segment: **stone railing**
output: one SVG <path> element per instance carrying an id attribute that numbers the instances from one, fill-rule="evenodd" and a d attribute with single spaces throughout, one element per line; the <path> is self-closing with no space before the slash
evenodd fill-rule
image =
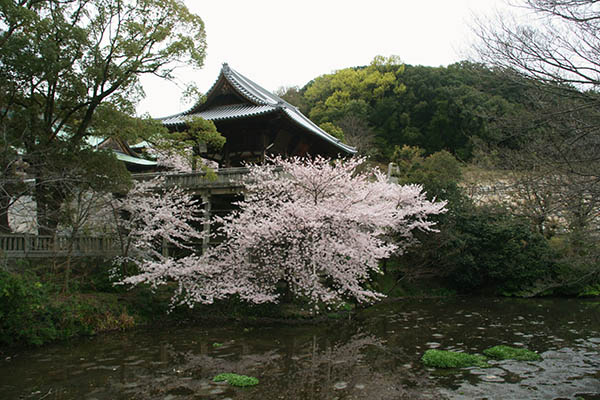
<path id="1" fill-rule="evenodd" d="M 13 258 L 32 258 L 73 256 L 77 257 L 86 256 L 94 256 L 98 257 L 103 256 L 117 256 L 120 252 L 120 241 L 116 238 L 106 236 L 100 237 L 76 236 L 77 237 L 54 236 L 44 236 L 24 234 L 13 234 L 9 235 L 0 235 L 0 257 Z"/>

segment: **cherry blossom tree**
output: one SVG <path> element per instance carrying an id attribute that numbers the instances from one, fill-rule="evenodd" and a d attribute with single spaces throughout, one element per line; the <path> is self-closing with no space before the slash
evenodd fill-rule
<path id="1" fill-rule="evenodd" d="M 151 179 L 142 181 L 135 181 L 132 187 L 124 198 L 115 200 L 109 204 L 116 221 L 117 231 L 122 247 L 122 255 L 118 258 L 118 262 L 133 262 L 141 270 L 147 272 L 154 270 L 157 265 L 165 266 L 177 261 L 164 250 L 169 247 L 184 249 L 194 253 L 196 247 L 191 243 L 203 240 L 204 234 L 194 226 L 204 220 L 201 204 L 186 191 L 178 187 L 166 187 L 164 177 L 158 176 Z"/>
<path id="2" fill-rule="evenodd" d="M 193 255 L 177 260 L 161 260 L 155 254 L 153 263 L 140 264 L 140 274 L 124 279 L 124 283 L 135 284 L 144 282 L 156 285 L 172 280 L 178 282 L 174 300 L 192 306 L 196 303 L 210 303 L 217 299 L 235 295 L 241 299 L 253 303 L 277 302 L 283 293 L 288 293 L 312 304 L 334 304 L 346 299 L 368 304 L 384 297 L 366 286 L 373 274 L 380 273 L 379 261 L 395 252 L 400 252 L 415 241 L 412 234 L 417 229 L 427 231 L 433 230 L 434 223 L 428 217 L 445 211 L 445 202 L 428 201 L 419 185 L 399 185 L 388 183 L 384 174 L 377 170 L 372 171 L 362 170 L 363 158 L 333 161 L 325 158 L 317 157 L 313 159 L 292 158 L 288 159 L 276 158 L 268 165 L 252 166 L 245 186 L 245 199 L 237 203 L 240 209 L 227 216 L 215 219 L 225 240 L 201 255 Z"/>
<path id="3" fill-rule="evenodd" d="M 159 144 L 151 148 L 149 152 L 154 158 L 155 156 L 158 165 L 174 171 L 184 173 L 191 172 L 192 168 L 191 160 L 193 156 L 192 148 L 186 147 L 182 149 L 173 149 L 170 142 L 166 141 L 157 143 Z"/>
<path id="4" fill-rule="evenodd" d="M 219 261 L 238 283 L 240 297 L 252 302 L 275 301 L 279 296 L 277 288 L 283 283 L 293 295 L 306 299 L 311 303 L 333 303 L 348 299 L 368 303 L 380 299 L 383 295 L 365 287 L 373 273 L 380 273 L 379 261 L 413 243 L 412 233 L 415 229 L 432 230 L 433 224 L 426 216 L 444 212 L 444 202 L 434 203 L 427 200 L 420 186 L 414 185 L 401 186 L 389 183 L 380 171 L 360 171 L 364 158 L 333 161 L 319 157 L 314 159 L 274 159 L 273 165 L 252 167 L 246 189 L 246 198 L 239 203 L 240 210 L 220 220 L 223 225 L 221 230 L 228 239 L 218 251 Z M 401 240 L 388 241 L 390 233 Z"/>

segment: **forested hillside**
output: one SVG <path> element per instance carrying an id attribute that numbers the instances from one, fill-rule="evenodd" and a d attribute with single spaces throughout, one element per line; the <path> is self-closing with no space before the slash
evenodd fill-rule
<path id="1" fill-rule="evenodd" d="M 469 161 L 473 155 L 473 138 L 479 138 L 484 141 L 497 140 L 496 135 L 488 122 L 504 115 L 517 112 L 523 108 L 525 86 L 482 65 L 463 62 L 444 67 L 432 67 L 404 65 L 395 57 L 386 58 L 378 57 L 369 66 L 348 68 L 317 77 L 302 88 L 289 88 L 282 93 L 282 97 L 299 108 L 315 122 L 337 136 L 340 129 L 347 143 L 357 146 L 361 152 L 375 156 L 382 161 L 390 160 L 395 146 L 408 145 L 421 147 L 429 154 L 446 149 L 460 160 Z"/>

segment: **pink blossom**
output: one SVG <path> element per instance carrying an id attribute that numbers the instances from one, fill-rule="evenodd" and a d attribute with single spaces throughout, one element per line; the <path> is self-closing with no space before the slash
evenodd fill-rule
<path id="1" fill-rule="evenodd" d="M 427 217 L 445 212 L 445 202 L 429 202 L 419 185 L 401 186 L 387 182 L 384 174 L 377 170 L 368 172 L 362 168 L 365 159 L 331 160 L 317 156 L 315 159 L 275 158 L 270 165 L 252 166 L 245 186 L 245 199 L 237 203 L 240 209 L 215 221 L 221 226 L 218 233 L 225 237 L 225 241 L 201 255 L 193 255 L 180 259 L 164 259 L 150 251 L 151 257 L 139 264 L 141 274 L 124 279 L 124 283 L 157 285 L 173 280 L 179 284 L 174 300 L 192 306 L 196 303 L 207 303 L 233 295 L 252 303 L 274 302 L 279 298 L 282 285 L 294 295 L 314 304 L 324 303 L 329 304 L 347 300 L 369 303 L 382 299 L 382 294 L 368 288 L 369 279 L 380 272 L 379 262 L 395 252 L 400 252 L 414 242 L 414 230 L 432 231 L 435 225 Z M 141 224 L 149 224 L 150 228 L 138 234 L 140 248 L 146 250 L 154 235 L 170 241 L 171 231 L 176 241 L 183 239 L 182 227 L 164 215 L 165 209 L 148 204 L 144 209 L 147 215 L 139 218 Z M 169 223 L 153 229 L 155 219 Z M 173 212 L 174 219 L 185 218 L 181 212 Z"/>

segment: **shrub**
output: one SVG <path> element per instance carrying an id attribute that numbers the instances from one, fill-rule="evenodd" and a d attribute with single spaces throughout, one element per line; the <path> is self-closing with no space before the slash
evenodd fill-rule
<path id="1" fill-rule="evenodd" d="M 22 341 L 33 344 L 38 345 L 56 338 L 58 334 L 52 320 L 52 310 L 47 307 L 49 300 L 48 289 L 33 275 L 19 275 L 0 270 L 0 344 L 6 344 L 10 345 Z"/>
<path id="2" fill-rule="evenodd" d="M 532 230 L 530 224 L 524 219 L 512 216 L 505 211 L 486 208 L 478 208 L 461 213 L 456 216 L 449 240 L 442 251 L 450 251 L 454 256 L 450 262 L 450 279 L 457 289 L 464 291 L 491 289 L 497 294 L 514 294 L 553 274 L 556 268 L 555 260 L 557 256 L 545 238 L 540 234 Z"/>
<path id="3" fill-rule="evenodd" d="M 424 277 L 443 278 L 445 284 L 460 292 L 467 293 L 477 292 L 493 295 L 529 295 L 539 282 L 554 281 L 559 274 L 560 266 L 558 253 L 544 236 L 532 230 L 528 221 L 523 218 L 516 217 L 501 209 L 488 207 L 476 207 L 467 201 L 460 203 L 449 203 L 449 212 L 443 217 L 438 226 L 440 232 L 436 234 L 419 236 L 420 246 L 413 248 L 399 259 L 400 276 L 406 280 Z"/>
<path id="4" fill-rule="evenodd" d="M 128 328 L 134 326 L 134 320 L 118 302 L 116 294 L 98 293 L 91 295 L 78 294 L 67 296 L 61 295 L 52 283 L 41 279 L 33 273 L 17 274 L 4 271 L 0 271 L 0 345 L 13 345 L 17 344 L 34 345 L 39 345 L 56 340 L 67 339 L 82 335 L 90 335 L 100 331 L 104 331 Z"/>
<path id="5" fill-rule="evenodd" d="M 577 293 L 578 297 L 596 297 L 600 296 L 600 283 L 596 283 L 596 284 L 587 285 Z"/>

